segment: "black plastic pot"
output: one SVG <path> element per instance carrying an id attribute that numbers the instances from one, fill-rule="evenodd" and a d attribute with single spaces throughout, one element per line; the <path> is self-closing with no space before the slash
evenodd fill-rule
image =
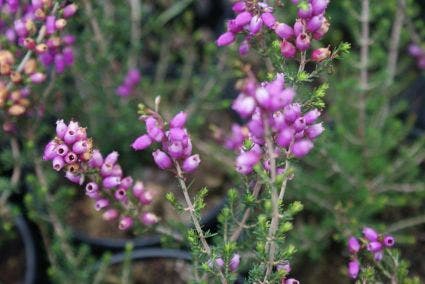
<path id="1" fill-rule="evenodd" d="M 184 250 L 156 248 L 145 248 L 143 249 L 135 250 L 132 252 L 130 257 L 132 262 L 136 261 L 140 261 L 154 259 L 185 260 L 183 261 L 191 262 L 192 258 L 190 253 Z M 118 264 L 123 263 L 126 258 L 126 253 L 119 253 L 112 256 L 110 260 L 110 265 L 114 265 Z M 235 284 L 244 284 L 244 279 L 242 275 L 239 275 L 238 279 L 235 282 Z M 94 269 L 98 269 L 100 267 L 101 263 L 97 263 Z"/>
<path id="2" fill-rule="evenodd" d="M 409 113 L 414 115 L 416 119 L 414 127 L 412 130 L 411 135 L 414 138 L 418 138 L 425 135 L 425 76 L 421 76 L 413 82 L 411 86 L 403 93 L 403 97 L 408 101 L 409 105 Z"/>
<path id="3" fill-rule="evenodd" d="M 108 250 L 117 251 L 123 251 L 127 243 L 132 243 L 133 247 L 137 249 L 139 248 L 156 247 L 160 246 L 160 235 L 153 235 L 130 239 L 120 238 L 100 238 L 92 237 L 81 231 L 73 230 L 73 236 L 74 240 L 88 245 L 97 250 L 104 251 Z M 204 229 L 212 231 L 216 230 L 217 224 L 217 216 L 224 206 L 226 201 L 224 198 L 221 202 L 203 216 L 201 220 L 201 225 L 202 223 Z"/>
<path id="4" fill-rule="evenodd" d="M 30 284 L 36 283 L 36 272 L 37 262 L 35 245 L 30 228 L 24 217 L 20 215 L 14 219 L 14 224 L 18 232 L 24 247 L 25 259 L 25 273 L 23 276 L 24 278 L 21 283 Z"/>

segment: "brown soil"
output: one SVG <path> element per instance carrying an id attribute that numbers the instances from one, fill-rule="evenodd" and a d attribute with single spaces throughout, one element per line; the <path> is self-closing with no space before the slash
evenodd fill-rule
<path id="1" fill-rule="evenodd" d="M 14 240 L 2 241 L 0 244 L 0 283 L 5 283 L 10 284 L 21 283 L 24 277 L 25 269 L 25 257 L 22 242 L 18 239 L 12 239 Z"/>
<path id="2" fill-rule="evenodd" d="M 132 283 L 139 284 L 151 284 L 155 283 L 168 284 L 181 284 L 188 283 L 191 276 L 191 266 L 187 263 L 181 260 L 175 260 L 157 259 L 155 260 L 147 260 L 133 263 L 131 267 L 131 275 Z M 118 266 L 114 266 L 108 270 L 103 283 L 108 284 L 116 284 L 121 283 L 122 267 Z"/>

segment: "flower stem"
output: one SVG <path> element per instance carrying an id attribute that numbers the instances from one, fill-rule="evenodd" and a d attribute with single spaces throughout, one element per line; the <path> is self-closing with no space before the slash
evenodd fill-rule
<path id="1" fill-rule="evenodd" d="M 268 279 L 272 271 L 274 260 L 276 248 L 276 244 L 274 240 L 278 228 L 279 222 L 279 202 L 278 197 L 277 190 L 275 186 L 276 176 L 276 163 L 274 150 L 270 127 L 267 117 L 263 119 L 265 130 L 265 136 L 266 146 L 268 154 L 270 161 L 270 177 L 271 175 L 270 184 L 271 193 L 272 213 L 272 218 L 269 230 L 265 249 L 268 254 L 268 262 L 266 266 L 266 270 L 263 282 L 267 282 Z"/>
<path id="2" fill-rule="evenodd" d="M 184 180 L 183 173 L 180 166 L 178 162 L 175 162 L 176 172 L 177 170 L 177 175 L 186 203 L 190 215 L 196 230 L 199 238 L 205 251 L 208 255 L 210 258 L 212 255 L 211 249 L 207 242 L 199 221 L 198 219 L 194 213 L 195 210 L 192 202 L 189 195 L 188 190 L 188 189 Z M 221 271 L 219 271 L 219 275 L 220 277 L 221 283 L 227 283 L 226 279 Z"/>

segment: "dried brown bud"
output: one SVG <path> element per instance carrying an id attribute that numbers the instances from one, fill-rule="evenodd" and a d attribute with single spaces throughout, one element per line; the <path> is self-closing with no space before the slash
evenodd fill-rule
<path id="1" fill-rule="evenodd" d="M 29 59 L 24 66 L 24 73 L 28 75 L 35 73 L 37 65 L 37 61 L 34 59 Z"/>
<path id="2" fill-rule="evenodd" d="M 8 63 L 4 63 L 0 64 L 0 74 L 3 75 L 9 75 L 11 72 L 11 65 Z"/>
<path id="3" fill-rule="evenodd" d="M 18 90 L 16 90 L 11 93 L 10 98 L 12 101 L 17 102 L 21 97 L 21 92 Z"/>
<path id="4" fill-rule="evenodd" d="M 26 98 L 22 98 L 18 101 L 19 105 L 26 107 L 26 108 L 30 106 L 30 100 Z"/>
<path id="5" fill-rule="evenodd" d="M 14 105 L 13 105 L 8 109 L 8 113 L 13 116 L 19 116 L 23 114 L 26 110 L 27 109 L 23 106 L 16 104 Z"/>
<path id="6" fill-rule="evenodd" d="M 22 75 L 18 72 L 11 72 L 10 76 L 11 80 L 14 84 L 20 83 L 22 80 Z"/>
<path id="7" fill-rule="evenodd" d="M 46 44 L 42 43 L 41 43 L 37 45 L 35 49 L 36 51 L 36 53 L 40 54 L 44 53 L 48 50 L 48 46 Z"/>
<path id="8" fill-rule="evenodd" d="M 46 15 L 44 11 L 40 8 L 36 10 L 35 13 L 35 17 L 39 20 L 44 20 L 46 17 Z"/>
<path id="9" fill-rule="evenodd" d="M 10 51 L 6 50 L 0 50 L 0 64 L 6 63 L 11 65 L 15 63 L 15 60 L 13 55 Z"/>
<path id="10" fill-rule="evenodd" d="M 61 19 L 56 20 L 55 25 L 55 27 L 59 30 L 61 30 L 66 26 L 67 22 L 66 20 L 61 18 Z"/>

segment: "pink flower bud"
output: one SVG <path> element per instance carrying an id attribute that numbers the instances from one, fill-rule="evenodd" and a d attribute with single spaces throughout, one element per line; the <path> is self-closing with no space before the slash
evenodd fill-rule
<path id="1" fill-rule="evenodd" d="M 305 120 L 303 117 L 298 117 L 300 118 L 297 118 L 294 122 L 292 126 L 296 132 L 299 132 L 305 129 L 306 125 Z"/>
<path id="2" fill-rule="evenodd" d="M 348 271 L 349 275 L 352 279 L 356 279 L 360 270 L 360 264 L 357 259 L 350 261 L 348 265 Z"/>
<path id="3" fill-rule="evenodd" d="M 72 164 L 76 162 L 77 162 L 78 158 L 76 154 L 72 152 L 68 152 L 65 156 L 65 162 L 68 164 Z"/>
<path id="4" fill-rule="evenodd" d="M 168 155 L 164 152 L 158 149 L 159 150 L 154 151 L 153 153 L 153 157 L 155 162 L 159 168 L 165 170 L 165 169 L 169 169 L 172 165 L 172 162 Z"/>
<path id="5" fill-rule="evenodd" d="M 255 93 L 255 98 L 259 105 L 263 108 L 267 110 L 270 110 L 272 105 L 272 98 L 268 91 L 264 88 L 258 88 Z"/>
<path id="6" fill-rule="evenodd" d="M 239 1 L 235 3 L 234 3 L 232 7 L 232 10 L 237 14 L 238 14 L 245 11 L 246 7 L 245 2 L 243 1 Z"/>
<path id="7" fill-rule="evenodd" d="M 65 163 L 62 157 L 61 156 L 57 156 L 53 159 L 52 163 L 54 170 L 59 171 L 64 167 Z"/>
<path id="8" fill-rule="evenodd" d="M 72 129 L 71 130 L 69 126 L 68 129 L 64 136 L 64 139 L 65 143 L 69 144 L 69 145 L 74 143 L 77 139 L 77 131 Z"/>
<path id="9" fill-rule="evenodd" d="M 250 49 L 250 46 L 247 40 L 243 40 L 245 41 L 242 41 L 239 47 L 239 53 L 241 56 L 245 56 L 249 53 Z"/>
<path id="10" fill-rule="evenodd" d="M 291 144 L 294 138 L 295 131 L 291 128 L 287 127 L 280 131 L 276 138 L 276 144 L 283 148 L 288 148 Z"/>
<path id="11" fill-rule="evenodd" d="M 394 237 L 390 236 L 385 236 L 383 242 L 386 247 L 390 247 L 394 246 L 395 242 L 395 241 Z"/>
<path id="12" fill-rule="evenodd" d="M 72 147 L 72 151 L 77 154 L 81 154 L 87 151 L 88 149 L 88 145 L 86 140 L 82 140 L 75 142 Z"/>
<path id="13" fill-rule="evenodd" d="M 148 212 L 144 213 L 140 216 L 140 221 L 145 225 L 149 226 L 155 224 L 159 221 L 159 219 L 155 214 Z"/>
<path id="14" fill-rule="evenodd" d="M 182 142 L 178 141 L 175 141 L 168 145 L 167 152 L 171 157 L 175 159 L 182 158 L 184 154 L 184 150 Z"/>
<path id="15" fill-rule="evenodd" d="M 119 155 L 118 152 L 114 151 L 112 152 L 106 156 L 105 161 L 104 159 L 104 163 L 111 164 L 109 165 L 114 165 L 118 160 Z"/>
<path id="16" fill-rule="evenodd" d="M 219 37 L 216 42 L 217 46 L 221 47 L 222 46 L 226 46 L 232 44 L 235 40 L 236 39 L 234 33 L 230 32 L 226 32 Z"/>
<path id="17" fill-rule="evenodd" d="M 235 272 L 238 268 L 240 264 L 240 255 L 238 254 L 234 254 L 230 261 L 229 266 L 229 270 L 233 272 Z"/>
<path id="18" fill-rule="evenodd" d="M 419 45 L 412 43 L 414 44 L 410 44 L 408 48 L 408 51 L 411 56 L 418 57 L 422 56 L 425 52 Z"/>
<path id="19" fill-rule="evenodd" d="M 147 148 L 152 144 L 152 139 L 148 136 L 150 135 L 145 134 L 141 136 L 140 136 L 135 140 L 131 146 L 134 150 L 138 151 L 139 150 L 143 150 Z"/>
<path id="20" fill-rule="evenodd" d="M 374 259 L 379 262 L 380 261 L 383 259 L 383 251 L 381 250 L 382 251 L 375 252 L 374 255 Z"/>
<path id="21" fill-rule="evenodd" d="M 129 176 L 125 177 L 125 178 L 121 180 L 120 188 L 127 190 L 129 188 L 133 185 L 133 178 L 130 176 Z"/>
<path id="22" fill-rule="evenodd" d="M 168 137 L 170 142 L 177 142 L 175 141 L 181 142 L 185 144 L 187 139 L 188 139 L 188 135 L 186 130 L 181 128 L 171 128 L 168 133 Z"/>
<path id="23" fill-rule="evenodd" d="M 76 12 L 78 8 L 76 4 L 70 4 L 66 6 L 65 6 L 63 10 L 63 17 L 65 18 L 69 18 L 73 16 Z"/>
<path id="24" fill-rule="evenodd" d="M 98 197 L 99 196 L 98 189 L 98 185 L 96 183 L 92 182 L 91 182 L 87 184 L 85 188 L 86 195 L 94 199 Z"/>
<path id="25" fill-rule="evenodd" d="M 241 32 L 243 29 L 243 27 L 237 25 L 236 21 L 234 20 L 229 20 L 227 23 L 227 32 L 228 32 L 232 33 L 234 37 L 235 37 L 237 33 Z"/>
<path id="26" fill-rule="evenodd" d="M 58 146 L 56 142 L 52 141 L 50 141 L 45 147 L 43 156 L 43 160 L 51 160 L 57 156 L 57 154 L 56 150 L 57 146 Z"/>
<path id="27" fill-rule="evenodd" d="M 312 110 L 311 110 L 304 115 L 304 118 L 307 124 L 311 124 L 313 123 L 320 117 L 321 113 L 319 110 L 315 109 L 314 109 Z"/>
<path id="28" fill-rule="evenodd" d="M 66 45 L 73 45 L 75 42 L 75 36 L 71 35 L 64 35 L 62 38 L 63 43 Z"/>
<path id="29" fill-rule="evenodd" d="M 104 208 L 108 207 L 110 203 L 108 199 L 100 199 L 96 201 L 95 206 L 95 210 L 98 211 L 99 211 Z"/>
<path id="30" fill-rule="evenodd" d="M 360 244 L 357 238 L 353 236 L 349 238 L 348 243 L 348 248 L 350 252 L 350 253 L 354 254 L 358 252 L 360 249 Z"/>
<path id="31" fill-rule="evenodd" d="M 56 73 L 60 74 L 64 72 L 65 70 L 65 63 L 64 58 L 62 54 L 56 54 L 54 57 L 55 69 Z"/>
<path id="32" fill-rule="evenodd" d="M 323 16 L 315 16 L 308 20 L 307 25 L 307 27 L 306 25 L 308 31 L 313 33 L 314 32 L 318 30 L 321 27 L 324 20 Z"/>
<path id="33" fill-rule="evenodd" d="M 119 227 L 119 229 L 124 231 L 130 229 L 132 227 L 133 223 L 133 219 L 130 217 L 126 216 L 122 218 L 121 219 L 119 223 L 118 229 Z"/>
<path id="34" fill-rule="evenodd" d="M 376 241 L 373 241 L 367 244 L 367 250 L 374 253 L 378 252 L 382 250 L 382 244 L 380 242 Z"/>
<path id="35" fill-rule="evenodd" d="M 292 124 L 301 114 L 301 105 L 297 103 L 296 103 L 289 105 L 284 108 L 284 112 L 285 120 L 287 123 Z"/>
<path id="36" fill-rule="evenodd" d="M 187 173 L 190 173 L 197 169 L 201 161 L 199 155 L 197 154 L 189 157 L 184 160 L 182 166 L 182 170 Z"/>
<path id="37" fill-rule="evenodd" d="M 296 37 L 297 37 L 304 32 L 305 28 L 303 23 L 301 19 L 297 19 L 294 25 L 294 33 Z"/>
<path id="38" fill-rule="evenodd" d="M 117 218 L 119 214 L 119 212 L 115 209 L 110 209 L 106 210 L 102 215 L 102 218 L 106 221 L 111 221 Z"/>
<path id="39" fill-rule="evenodd" d="M 223 259 L 221 257 L 216 259 L 215 260 L 215 265 L 220 268 L 222 268 L 224 265 L 225 264 Z"/>
<path id="40" fill-rule="evenodd" d="M 256 14 L 251 20 L 248 29 L 250 33 L 250 34 L 254 35 L 258 33 L 261 29 L 263 24 L 263 20 L 258 16 Z"/>
<path id="41" fill-rule="evenodd" d="M 45 81 L 46 77 L 46 75 L 40 72 L 36 72 L 38 73 L 34 73 L 30 75 L 30 79 L 32 83 L 37 84 L 39 84 Z"/>
<path id="42" fill-rule="evenodd" d="M 285 280 L 285 284 L 299 284 L 301 283 L 297 280 L 293 278 L 290 278 Z"/>
<path id="43" fill-rule="evenodd" d="M 330 25 L 329 21 L 328 21 L 325 17 L 321 27 L 315 32 L 313 33 L 313 37 L 315 40 L 319 40 L 328 32 Z"/>
<path id="44" fill-rule="evenodd" d="M 37 9 L 41 8 L 43 5 L 43 1 L 41 0 L 31 0 L 31 2 L 32 8 L 36 10 Z"/>
<path id="45" fill-rule="evenodd" d="M 276 22 L 275 18 L 273 14 L 269 12 L 268 12 L 261 14 L 261 18 L 266 26 L 270 28 L 273 28 Z"/>
<path id="46" fill-rule="evenodd" d="M 241 27 L 245 26 L 246 25 L 251 22 L 252 16 L 249 12 L 243 12 L 239 14 L 238 14 L 236 18 L 235 19 L 235 24 Z"/>
<path id="47" fill-rule="evenodd" d="M 378 240 L 378 233 L 373 229 L 369 227 L 365 227 L 363 230 L 363 234 L 365 238 L 371 242 L 373 242 Z"/>
<path id="48" fill-rule="evenodd" d="M 56 20 L 55 16 L 47 16 L 46 19 L 46 33 L 47 35 L 51 35 L 56 32 L 56 27 L 55 22 L 56 24 Z"/>
<path id="49" fill-rule="evenodd" d="M 100 168 L 102 166 L 103 162 L 103 158 L 99 150 L 98 149 L 94 149 L 92 155 L 92 156 L 88 163 L 90 167 L 95 168 Z"/>
<path id="50" fill-rule="evenodd" d="M 153 200 L 153 196 L 150 190 L 145 190 L 141 192 L 138 197 L 141 204 L 145 205 L 149 205 L 151 204 Z"/>
<path id="51" fill-rule="evenodd" d="M 263 122 L 259 119 L 252 119 L 247 125 L 252 135 L 256 137 L 263 137 L 264 135 L 264 131 Z"/>
<path id="52" fill-rule="evenodd" d="M 310 126 L 305 130 L 305 133 L 309 139 L 313 140 L 322 134 L 324 130 L 322 123 L 318 123 Z"/>
<path id="53" fill-rule="evenodd" d="M 175 115 L 171 120 L 169 124 L 170 124 L 170 128 L 180 128 L 184 127 L 185 124 L 187 119 L 187 115 L 186 113 L 182 111 Z"/>
<path id="54" fill-rule="evenodd" d="M 311 17 L 312 15 L 313 9 L 311 4 L 308 4 L 308 5 L 306 9 L 299 9 L 298 12 L 298 17 L 303 18 L 301 19 L 306 19 Z"/>
<path id="55" fill-rule="evenodd" d="M 124 201 L 127 200 L 127 195 L 125 190 L 121 188 L 119 189 L 114 192 L 114 196 L 116 200 L 120 201 Z"/>
<path id="56" fill-rule="evenodd" d="M 294 31 L 292 27 L 284 23 L 278 23 L 275 27 L 275 32 L 280 38 L 288 40 L 294 36 Z"/>
<path id="57" fill-rule="evenodd" d="M 232 105 L 232 109 L 238 113 L 242 118 L 246 118 L 250 116 L 254 112 L 256 105 L 255 99 L 254 98 L 250 96 L 246 96 L 245 94 L 240 94 L 233 103 Z"/>
<path id="58" fill-rule="evenodd" d="M 253 171 L 253 167 L 258 163 L 260 159 L 260 155 L 251 151 L 242 153 L 237 157 L 236 162 L 236 170 L 240 173 L 246 175 L 252 172 Z"/>
<path id="59" fill-rule="evenodd" d="M 139 181 L 137 181 L 134 185 L 132 190 L 133 194 L 136 197 L 140 197 L 142 193 L 143 195 L 144 190 L 144 186 L 143 182 Z"/>
<path id="60" fill-rule="evenodd" d="M 58 120 L 56 123 L 56 133 L 58 137 L 58 138 L 63 139 L 66 132 L 68 128 L 66 124 L 65 124 L 63 120 Z"/>
<path id="61" fill-rule="evenodd" d="M 20 19 L 14 22 L 14 27 L 16 34 L 20 37 L 26 37 L 28 35 L 28 31 L 24 22 Z"/>
<path id="62" fill-rule="evenodd" d="M 304 51 L 310 48 L 310 36 L 305 33 L 303 33 L 298 36 L 297 35 L 296 42 L 296 46 L 300 51 Z"/>
<path id="63" fill-rule="evenodd" d="M 106 189 L 110 189 L 116 187 L 121 184 L 121 179 L 119 177 L 113 176 L 112 176 L 104 178 L 102 183 L 103 185 Z"/>
<path id="64" fill-rule="evenodd" d="M 296 94 L 294 89 L 290 88 L 287 88 L 272 97 L 272 109 L 275 111 L 280 110 L 292 103 L 293 99 L 294 98 Z"/>
<path id="65" fill-rule="evenodd" d="M 307 155 L 312 149 L 314 145 L 313 144 L 310 140 L 306 139 L 302 139 L 302 140 L 295 141 L 291 148 L 291 153 L 297 158 L 301 158 Z"/>
<path id="66" fill-rule="evenodd" d="M 330 48 L 321 48 L 317 49 L 312 52 L 311 59 L 313 61 L 319 63 L 326 59 L 330 57 L 331 53 L 332 52 L 328 49 Z"/>
<path id="67" fill-rule="evenodd" d="M 288 59 L 295 57 L 296 53 L 296 49 L 294 45 L 290 42 L 289 41 L 283 40 L 281 44 L 281 53 L 283 56 L 284 57 Z"/>
<path id="68" fill-rule="evenodd" d="M 84 182 L 84 175 L 78 174 L 73 173 L 69 171 L 67 171 L 65 175 L 66 178 L 72 182 L 77 184 L 82 185 Z"/>
<path id="69" fill-rule="evenodd" d="M 66 155 L 69 151 L 69 150 L 68 146 L 64 144 L 61 144 L 57 146 L 56 151 L 57 155 L 62 156 L 62 157 Z"/>
<path id="70" fill-rule="evenodd" d="M 329 3 L 329 0 L 313 0 L 311 1 L 312 7 L 312 13 L 315 15 L 319 15 L 324 13 Z"/>

